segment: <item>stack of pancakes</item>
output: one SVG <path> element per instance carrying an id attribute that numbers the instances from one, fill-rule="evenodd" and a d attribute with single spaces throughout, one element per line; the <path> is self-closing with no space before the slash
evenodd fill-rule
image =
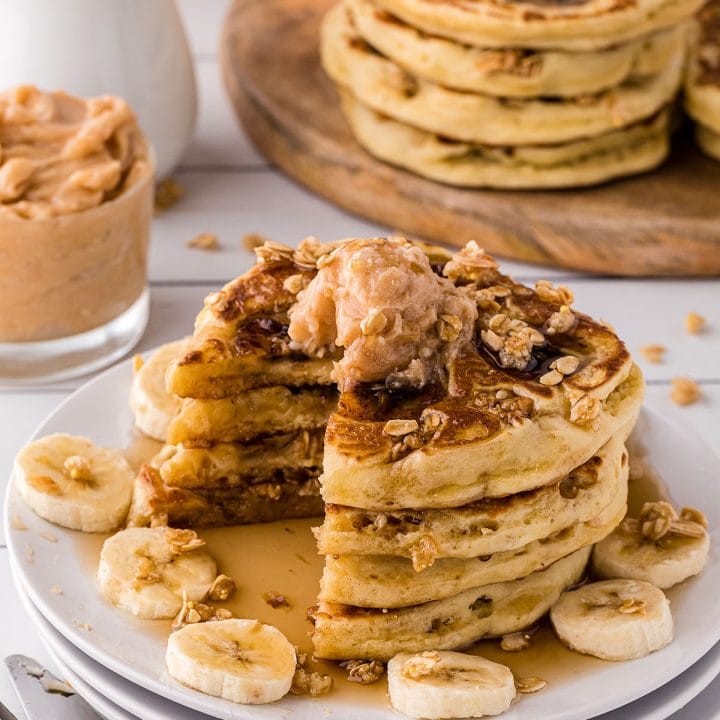
<path id="1" fill-rule="evenodd" d="M 471 347 L 450 364 L 446 382 L 407 393 L 382 384 L 344 389 L 326 430 L 322 487 L 326 518 L 317 532 L 319 551 L 327 556 L 318 605 L 313 611 L 315 655 L 332 659 L 353 657 L 387 659 L 398 653 L 463 647 L 487 635 L 498 636 L 527 628 L 543 616 L 565 588 L 582 578 L 591 547 L 618 525 L 626 512 L 628 459 L 624 444 L 636 420 L 643 393 L 642 378 L 621 341 L 610 329 L 567 307 L 572 298 L 568 290 L 540 282 L 534 291 L 501 274 L 491 259 L 471 244 L 438 272 L 443 272 L 477 302 L 478 316 Z"/>
<path id="2" fill-rule="evenodd" d="M 685 85 L 685 106 L 689 114 L 697 123 L 695 133 L 698 144 L 707 155 L 720 161 L 720 0 L 711 0 L 698 14 L 691 33 L 691 49 Z"/>
<path id="3" fill-rule="evenodd" d="M 330 379 L 331 360 L 299 357 L 290 350 L 287 337 L 287 312 L 296 295 L 287 288 L 289 276 L 298 274 L 289 248 L 270 245 L 258 250 L 262 258 L 279 257 L 279 262 L 263 262 L 206 299 L 187 349 L 171 364 L 167 374 L 167 391 L 183 399 L 167 431 L 167 444 L 149 466 L 144 466 L 137 478 L 130 522 L 140 526 L 164 515 L 173 527 L 209 527 L 320 515 L 323 509 L 318 480 L 322 467 L 323 435 L 328 416 L 337 405 L 337 392 Z M 299 275 L 310 272 L 307 266 Z"/>
<path id="4" fill-rule="evenodd" d="M 464 3 L 447 0 L 342 0 L 324 19 L 320 48 L 323 66 L 340 91 L 343 109 L 356 138 L 372 155 L 430 178 L 455 185 L 506 188 L 550 188 L 588 185 L 650 169 L 664 160 L 669 148 L 669 106 L 677 96 L 683 70 L 688 20 L 703 0 L 636 0 L 579 0 L 569 3 L 558 0 L 472 0 Z"/>
<path id="5" fill-rule="evenodd" d="M 445 276 L 477 309 L 477 320 L 470 330 L 471 344 L 429 383 L 415 387 L 387 381 L 344 383 L 338 399 L 334 382 L 342 347 L 308 353 L 289 337 L 288 317 L 295 319 L 302 298 L 314 295 L 326 309 L 327 291 L 314 283 L 340 253 L 386 243 L 408 248 L 407 240 L 346 240 L 328 246 L 308 239 L 296 250 L 272 243 L 259 249 L 260 262 L 251 271 L 207 298 L 188 348 L 168 371 L 169 390 L 185 399 L 169 430 L 169 444 L 138 480 L 132 522 L 142 525 L 166 513 L 171 524 L 194 527 L 321 514 L 323 506 L 317 491 L 317 477 L 322 457 L 321 489 L 326 518 L 315 533 L 325 565 L 318 602 L 312 613 L 315 654 L 325 659 L 390 658 L 397 652 L 463 647 L 487 635 L 502 635 L 529 627 L 545 614 L 563 590 L 582 579 L 592 546 L 617 527 L 626 512 L 628 459 L 624 443 L 636 420 L 643 393 L 642 376 L 614 331 L 571 309 L 570 291 L 540 282 L 533 291 L 499 272 L 494 261 L 472 244 L 454 255 L 423 246 L 422 267 L 410 267 L 432 278 Z M 360 321 L 379 310 L 367 311 L 349 284 L 340 289 Z M 361 322 L 365 334 L 384 331 L 392 351 L 395 321 L 382 328 Z M 318 322 L 335 328 L 333 312 L 327 312 Z M 440 316 L 439 325 L 453 325 L 453 318 Z M 387 302 L 382 313 L 399 312 Z M 377 264 L 377 277 L 389 269 Z"/>

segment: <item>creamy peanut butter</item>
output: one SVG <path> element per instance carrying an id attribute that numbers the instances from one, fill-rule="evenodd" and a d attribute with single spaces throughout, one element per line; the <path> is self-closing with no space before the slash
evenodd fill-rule
<path id="1" fill-rule="evenodd" d="M 105 324 L 130 307 L 140 296 L 146 283 L 146 255 L 152 206 L 153 168 L 146 141 L 128 104 L 119 97 L 105 96 L 84 100 L 60 92 L 46 93 L 27 85 L 0 94 L 0 342 L 18 342 L 53 339 L 77 334 Z"/>
<path id="2" fill-rule="evenodd" d="M 427 257 L 420 248 L 401 238 L 351 239 L 320 260 L 318 274 L 298 296 L 298 301 L 290 310 L 289 334 L 295 348 L 313 356 L 332 353 L 336 345 L 344 348 L 343 358 L 335 365 L 335 378 L 341 388 L 351 384 L 384 381 L 391 385 L 420 387 L 438 378 L 444 371 L 450 359 L 470 342 L 477 313 L 476 304 L 449 281 L 434 273 Z"/>

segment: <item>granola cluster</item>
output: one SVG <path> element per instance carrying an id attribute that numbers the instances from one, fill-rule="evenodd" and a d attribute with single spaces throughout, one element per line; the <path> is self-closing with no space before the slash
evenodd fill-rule
<path id="1" fill-rule="evenodd" d="M 197 535 L 195 531 L 188 529 L 167 528 L 165 532 L 165 539 L 172 547 L 176 553 L 189 552 L 200 548 L 205 545 L 205 541 Z"/>
<path id="2" fill-rule="evenodd" d="M 693 508 L 682 508 L 679 515 L 669 502 L 664 501 L 646 502 L 643 506 L 638 518 L 627 518 L 623 521 L 622 528 L 627 532 L 638 534 L 648 542 L 659 542 L 670 535 L 695 538 L 703 537 L 706 533 L 707 521 L 703 513 Z"/>
<path id="3" fill-rule="evenodd" d="M 481 339 L 484 345 L 498 355 L 498 360 L 501 367 L 525 370 L 531 362 L 534 348 L 544 346 L 546 341 L 544 334 L 521 319 L 512 319 L 504 313 L 499 313 L 490 318 L 488 329 L 481 331 Z"/>
<path id="4" fill-rule="evenodd" d="M 296 695 L 310 694 L 311 698 L 327 694 L 332 688 L 334 683 L 332 677 L 313 671 L 309 670 L 307 666 L 308 658 L 307 654 L 302 652 L 296 646 L 296 669 L 293 678 L 290 693 Z"/>
<path id="5" fill-rule="evenodd" d="M 180 611 L 173 621 L 172 626 L 172 630 L 177 630 L 189 624 L 194 624 L 211 621 L 217 621 L 226 620 L 232 618 L 232 612 L 226 608 L 217 608 L 208 604 L 188 600 L 186 593 L 183 593 L 183 603 Z"/>
<path id="6" fill-rule="evenodd" d="M 376 660 L 349 659 L 340 663 L 340 666 L 347 671 L 347 681 L 363 685 L 371 684 L 376 682 L 382 677 L 385 672 L 385 666 L 383 662 Z"/>
<path id="7" fill-rule="evenodd" d="M 475 406 L 492 413 L 505 423 L 517 427 L 532 414 L 534 407 L 533 401 L 528 397 L 517 395 L 510 389 L 501 388 L 494 392 L 480 394 L 475 397 L 474 402 Z"/>
<path id="8" fill-rule="evenodd" d="M 440 662 L 440 654 L 436 651 L 425 651 L 407 659 L 403 665 L 401 671 L 402 675 L 409 679 L 417 680 L 434 674 L 437 670 L 437 666 Z"/>
<path id="9" fill-rule="evenodd" d="M 438 410 L 426 409 L 422 414 L 419 421 L 412 419 L 396 419 L 387 421 L 383 428 L 383 433 L 394 440 L 390 453 L 390 458 L 393 462 L 422 447 L 432 440 L 445 424 L 447 416 Z"/>
<path id="10" fill-rule="evenodd" d="M 484 272 L 489 269 L 497 269 L 498 265 L 494 258 L 488 254 L 478 245 L 476 241 L 470 241 L 458 252 L 453 255 L 452 259 L 445 266 L 442 273 L 449 279 L 454 282 L 461 280 L 468 281 L 472 281 L 480 279 Z"/>

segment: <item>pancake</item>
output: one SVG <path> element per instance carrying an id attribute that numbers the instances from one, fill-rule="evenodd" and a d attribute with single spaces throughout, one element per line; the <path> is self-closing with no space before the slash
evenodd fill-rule
<path id="1" fill-rule="evenodd" d="M 391 556 L 409 558 L 418 570 L 432 565 L 436 558 L 473 558 L 516 549 L 551 535 L 580 522 L 590 521 L 601 513 L 623 489 L 627 481 L 627 455 L 623 443 L 625 432 L 613 439 L 587 462 L 556 483 L 531 491 L 446 509 L 404 510 L 385 512 L 371 512 L 343 506 L 327 505 L 324 524 L 316 531 L 319 551 L 325 555 Z"/>
<path id="2" fill-rule="evenodd" d="M 326 503 L 380 511 L 402 508 L 452 508 L 484 498 L 510 495 L 553 483 L 587 461 L 623 428 L 630 429 L 637 418 L 644 391 L 643 378 L 624 345 L 610 329 L 562 304 L 570 299 L 564 292 L 539 282 L 534 291 L 499 273 L 491 259 L 471 243 L 443 268 L 479 305 L 472 346 L 450 363 L 448 382 L 416 392 L 397 390 L 382 384 L 355 387 L 341 394 L 337 412 L 330 417 L 326 434 L 322 493 Z M 545 372 L 562 356 L 577 358 L 577 370 L 567 376 L 548 378 Z M 390 429 L 396 419 L 403 419 L 406 430 Z M 510 356 L 507 348 L 518 349 L 520 355 Z M 499 337 L 492 328 L 509 334 Z"/>
<path id="3" fill-rule="evenodd" d="M 678 52 L 685 41 L 685 26 L 678 26 L 607 48 L 580 53 L 555 50 L 531 50 L 515 48 L 481 48 L 459 43 L 418 30 L 377 7 L 375 0 L 344 0 L 361 37 L 412 75 L 432 81 L 448 88 L 503 97 L 569 97 L 597 93 L 629 81 L 636 81 L 656 75 L 663 69 L 668 57 Z"/>
<path id="4" fill-rule="evenodd" d="M 318 468 L 299 468 L 275 471 L 273 481 L 263 482 L 251 477 L 248 482 L 226 487 L 193 488 L 171 487 L 165 484 L 155 468 L 144 465 L 135 480 L 132 502 L 127 521 L 128 526 L 146 526 L 157 523 L 166 523 L 173 527 L 192 528 L 220 527 L 248 523 L 269 522 L 282 519 L 320 516 L 323 511 L 323 504 L 319 494 Z"/>
<path id="5" fill-rule="evenodd" d="M 305 431 L 267 436 L 243 443 L 217 443 L 207 448 L 188 448 L 181 445 L 166 445 L 151 463 L 157 468 L 164 483 L 173 487 L 198 488 L 222 488 L 264 481 L 277 481 L 287 469 L 314 469 L 318 476 L 322 465 L 324 428 L 316 431 Z"/>
<path id="6" fill-rule="evenodd" d="M 330 555 L 326 557 L 319 600 L 362 607 L 391 608 L 419 604 L 452 596 L 479 585 L 511 581 L 543 569 L 574 551 L 600 541 L 610 534 L 622 520 L 626 513 L 627 483 L 626 478 L 620 490 L 605 509 L 594 518 L 576 524 L 516 549 L 470 558 L 447 558 L 438 560 L 431 566 L 417 573 L 410 560 L 387 556 Z"/>
<path id="7" fill-rule="evenodd" d="M 441 35 L 461 42 L 480 47 L 499 47 L 560 48 L 567 50 L 580 51 L 611 47 L 676 24 L 692 16 L 703 4 L 703 0 L 529 0 L 523 1 L 511 0 L 376 0 L 379 7 L 428 33 Z"/>
<path id="8" fill-rule="evenodd" d="M 597 137 L 560 145 L 500 147 L 456 142 L 385 117 L 362 105 L 346 91 L 341 91 L 343 111 L 358 142 L 371 154 L 379 159 L 436 181 L 463 187 L 486 187 L 500 189 L 533 189 L 589 186 L 625 176 L 648 171 L 662 162 L 669 152 L 668 112 L 664 111 L 650 119 Z"/>
<path id="9" fill-rule="evenodd" d="M 695 134 L 696 140 L 701 149 L 710 157 L 720 161 L 720 133 L 717 133 L 701 125 L 698 125 L 695 130 Z"/>
<path id="10" fill-rule="evenodd" d="M 211 294 L 205 299 L 203 308 L 197 318 L 189 349 L 169 367 L 167 379 L 169 392 L 182 397 L 222 399 L 255 388 L 274 385 L 297 387 L 318 384 L 331 384 L 332 362 L 325 358 L 309 358 L 290 349 L 287 334 L 287 310 L 297 295 L 284 285 L 291 276 L 301 283 L 314 273 L 314 260 L 311 267 L 294 263 L 292 249 L 271 243 L 260 249 L 261 261 L 246 274 L 228 283 L 221 291 Z"/>
<path id="11" fill-rule="evenodd" d="M 185 398 L 180 409 L 169 425 L 168 434 L 168 443 L 203 447 L 216 442 L 229 442 L 249 440 L 257 436 L 300 430 L 323 428 L 330 414 L 337 405 L 337 394 L 333 388 L 328 386 L 298 387 L 273 386 L 253 389 L 230 397 L 214 399 Z"/>
<path id="12" fill-rule="evenodd" d="M 720 0 L 711 0 L 699 13 L 692 30 L 690 58 L 686 73 L 684 101 L 687 112 L 698 123 L 696 138 L 701 148 L 712 157 L 720 159 Z"/>
<path id="13" fill-rule="evenodd" d="M 556 144 L 603 134 L 650 117 L 674 99 L 681 82 L 684 62 L 684 47 L 669 57 L 663 68 L 657 75 L 639 82 L 629 82 L 604 92 L 568 99 L 508 99 L 457 91 L 411 75 L 362 40 L 353 26 L 343 6 L 337 5 L 329 11 L 323 22 L 321 36 L 321 58 L 324 69 L 335 82 L 347 89 L 363 104 L 382 114 L 426 131 L 461 141 L 495 145 Z"/>
<path id="14" fill-rule="evenodd" d="M 529 627 L 546 613 L 565 589 L 575 584 L 583 577 L 591 550 L 589 546 L 559 560 L 545 570 L 534 573 L 522 579 L 470 589 L 449 598 L 385 612 L 381 609 L 372 609 L 321 602 L 311 614 L 314 625 L 312 636 L 315 657 L 325 659 L 344 659 L 355 658 L 387 660 L 399 652 L 419 652 L 429 650 L 463 648 L 487 636 L 500 636 Z"/>

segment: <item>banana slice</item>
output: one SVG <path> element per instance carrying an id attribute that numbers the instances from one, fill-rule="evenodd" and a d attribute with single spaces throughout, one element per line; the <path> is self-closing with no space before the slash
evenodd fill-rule
<path id="1" fill-rule="evenodd" d="M 169 673 L 180 682 L 201 692 L 243 704 L 260 704 L 273 702 L 288 694 L 296 668 L 296 656 L 294 648 L 280 630 L 257 621 L 241 618 L 187 625 L 169 636 L 166 653 L 166 663 Z"/>
<path id="2" fill-rule="evenodd" d="M 627 578 L 646 581 L 662 589 L 667 589 L 702 571 L 708 559 L 710 540 L 706 529 L 707 523 L 702 513 L 691 508 L 683 508 L 679 516 L 668 502 L 645 503 L 638 518 L 627 518 L 608 536 L 596 545 L 593 552 L 592 565 L 595 574 L 602 578 Z"/>
<path id="3" fill-rule="evenodd" d="M 183 605 L 183 593 L 189 601 L 199 602 L 204 599 L 217 575 L 216 563 L 203 548 L 204 542 L 191 530 L 180 530 L 164 527 L 151 528 L 128 528 L 108 538 L 103 545 L 98 568 L 98 583 L 103 596 L 114 605 L 136 616 L 148 619 L 171 618 L 177 615 Z"/>
<path id="4" fill-rule="evenodd" d="M 550 617 L 556 631 L 562 642 L 575 651 L 613 661 L 622 661 L 640 658 L 667 645 L 673 639 L 673 622 L 669 602 L 661 590 L 647 582 L 622 579 L 592 583 L 563 594 L 551 610 Z"/>
<path id="5" fill-rule="evenodd" d="M 399 653 L 390 660 L 387 667 L 389 693 L 392 706 L 400 712 L 414 718 L 427 718 L 431 720 L 445 718 L 478 717 L 499 714 L 507 710 L 516 694 L 514 678 L 509 668 L 481 657 L 450 651 L 427 651 L 420 654 Z"/>
<path id="6" fill-rule="evenodd" d="M 29 443 L 16 456 L 13 469 L 14 482 L 22 498 L 36 514 L 49 521 L 67 528 L 89 532 L 109 532 L 120 526 L 127 514 L 131 500 L 134 474 L 120 451 L 95 446 L 88 438 L 55 433 Z"/>
<path id="7" fill-rule="evenodd" d="M 134 415 L 135 426 L 146 435 L 163 442 L 166 440 L 169 423 L 180 408 L 181 399 L 167 392 L 165 384 L 165 374 L 170 363 L 184 352 L 189 342 L 189 337 L 163 345 L 156 350 L 147 362 L 143 363 L 135 372 L 129 398 L 129 403 Z"/>

